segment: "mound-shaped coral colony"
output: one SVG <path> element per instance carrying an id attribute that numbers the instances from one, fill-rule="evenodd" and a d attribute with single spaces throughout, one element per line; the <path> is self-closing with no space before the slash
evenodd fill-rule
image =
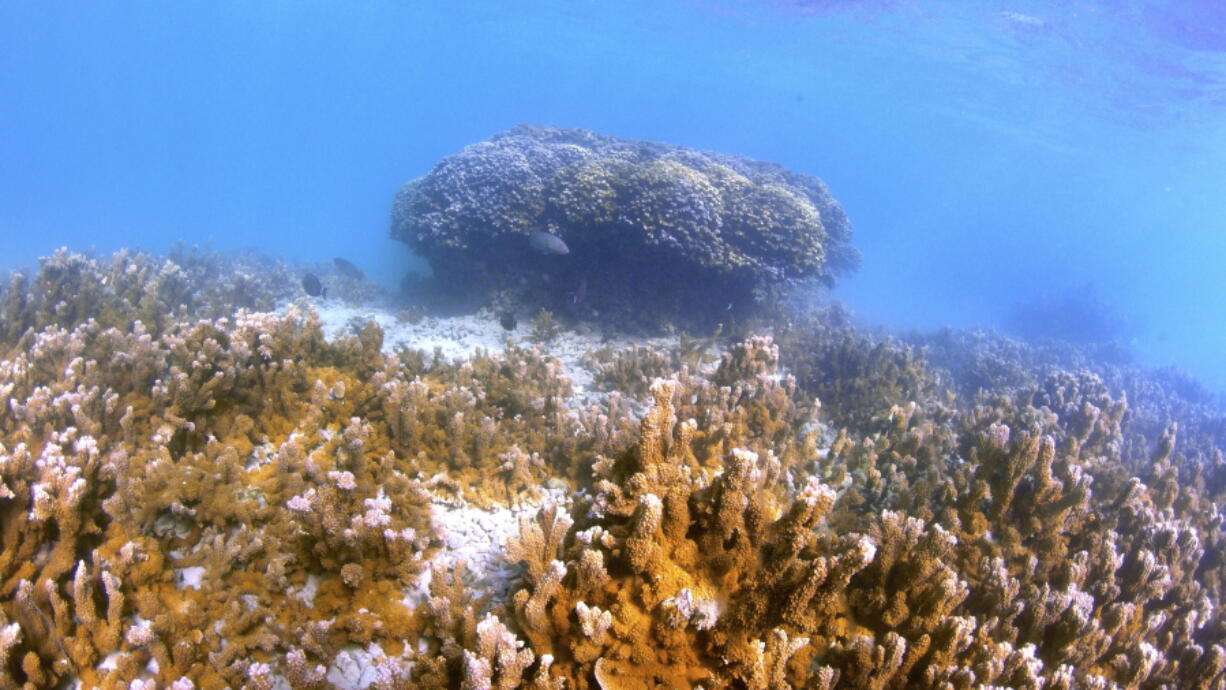
<path id="1" fill-rule="evenodd" d="M 858 265 L 858 254 L 850 245 L 850 223 L 821 180 L 742 157 L 696 151 L 655 142 L 621 139 L 581 130 L 520 126 L 443 159 L 425 176 L 405 185 L 395 199 L 392 234 L 429 261 L 439 288 L 462 302 L 501 296 L 514 304 L 582 317 L 601 317 L 622 327 L 663 324 L 710 325 L 746 315 L 777 297 L 780 289 L 805 281 L 832 282 L 835 276 Z M 556 237 L 569 252 L 560 256 L 532 239 Z"/>
<path id="2" fill-rule="evenodd" d="M 588 275 L 588 311 L 566 316 L 613 339 L 613 315 L 650 309 L 635 329 L 698 306 L 691 288 L 646 275 L 669 267 L 734 299 L 746 337 L 611 340 L 551 326 L 530 346 L 498 324 L 496 312 L 453 320 L 414 313 L 401 324 L 373 306 L 350 309 L 289 290 L 298 278 L 280 263 L 180 251 L 163 260 L 121 252 L 105 262 L 59 251 L 32 281 L 16 275 L 0 298 L 0 687 L 349 688 L 1222 688 L 1226 682 L 1226 622 L 1222 616 L 1226 419 L 1199 389 L 1174 375 L 1098 363 L 1073 347 L 1035 347 L 989 334 L 944 332 L 906 343 L 855 329 L 839 308 L 753 322 L 754 293 L 832 274 L 836 256 L 850 262 L 846 221 L 818 181 L 748 161 L 571 131 L 519 128 L 447 160 L 398 195 L 393 231 L 431 259 L 437 281 L 484 277 L 468 297 L 517 309 L 559 307 L 571 297 L 497 268 L 499 251 L 521 270 L 542 257 L 575 259 L 549 274 L 563 285 Z M 413 345 L 485 321 L 502 337 L 491 349 L 423 351 Z M 533 232 L 560 237 L 570 254 L 533 254 Z M 331 336 L 324 317 L 361 315 Z M 729 318 L 712 313 L 681 322 L 694 327 Z"/>

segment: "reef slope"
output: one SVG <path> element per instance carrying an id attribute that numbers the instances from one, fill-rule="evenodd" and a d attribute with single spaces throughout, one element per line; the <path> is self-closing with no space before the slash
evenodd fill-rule
<path id="1" fill-rule="evenodd" d="M 541 334 L 540 343 L 497 336 L 497 320 L 397 319 L 378 308 L 308 300 L 262 283 L 243 261 L 196 253 L 163 260 L 125 252 L 105 262 L 60 252 L 32 279 L 14 278 L 0 300 L 0 658 L 0 687 L 48 687 L 74 680 L 87 687 L 836 688 L 1162 688 L 1221 688 L 1224 682 L 1222 417 L 1180 399 L 1161 377 L 1051 365 L 1039 374 L 969 388 L 966 371 L 938 366 L 919 348 L 857 331 L 837 312 L 821 312 L 735 341 L 681 337 L 602 344 L 599 332 Z M 943 362 L 1009 358 L 1000 345 L 948 337 Z M 1117 381 L 1148 391 L 1146 409 L 1133 408 Z M 227 308 L 239 274 L 250 306 L 269 311 Z"/>

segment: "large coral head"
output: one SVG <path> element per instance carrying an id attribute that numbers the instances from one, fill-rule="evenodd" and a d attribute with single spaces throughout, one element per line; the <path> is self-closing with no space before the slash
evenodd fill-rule
<path id="1" fill-rule="evenodd" d="M 439 283 L 475 302 L 508 292 L 527 306 L 585 318 L 597 316 L 622 325 L 688 322 L 712 325 L 752 310 L 787 287 L 806 281 L 832 282 L 837 274 L 855 267 L 859 257 L 849 243 L 851 231 L 846 216 L 819 179 L 742 157 L 694 150 L 661 143 L 617 138 L 583 130 L 520 126 L 443 159 L 425 176 L 407 183 L 395 197 L 391 233 L 429 261 Z"/>

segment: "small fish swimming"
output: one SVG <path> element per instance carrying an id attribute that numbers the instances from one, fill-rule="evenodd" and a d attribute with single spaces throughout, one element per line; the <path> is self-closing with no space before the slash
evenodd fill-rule
<path id="1" fill-rule="evenodd" d="M 336 269 L 344 276 L 360 282 L 364 278 L 364 272 L 350 261 L 337 257 L 333 259 Z"/>
<path id="2" fill-rule="evenodd" d="M 536 231 L 528 234 L 528 241 L 531 248 L 536 252 L 540 254 L 551 255 L 564 255 L 569 254 L 570 250 L 566 243 L 562 239 L 555 235 L 547 232 L 540 231 Z"/>
<path id="3" fill-rule="evenodd" d="M 572 293 L 571 298 L 572 305 L 577 305 L 581 303 L 585 300 L 588 286 L 587 276 L 585 275 L 581 277 L 578 288 Z"/>
<path id="4" fill-rule="evenodd" d="M 303 289 L 310 297 L 326 297 L 326 289 L 322 284 L 319 278 L 312 273 L 307 272 L 303 277 L 301 283 Z"/>
<path id="5" fill-rule="evenodd" d="M 514 331 L 517 326 L 517 319 L 513 312 L 508 311 L 500 312 L 499 319 L 500 324 L 506 331 Z"/>

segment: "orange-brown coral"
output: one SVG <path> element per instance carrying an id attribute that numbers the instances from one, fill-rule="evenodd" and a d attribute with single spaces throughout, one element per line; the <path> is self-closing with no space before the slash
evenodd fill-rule
<path id="1" fill-rule="evenodd" d="M 1190 449 L 1174 423 L 1149 436 L 1130 427 L 1129 403 L 1094 373 L 1062 371 L 966 399 L 891 345 L 868 359 L 892 363 L 883 373 L 854 367 L 820 404 L 792 376 L 791 344 L 750 337 L 707 366 L 683 346 L 658 352 L 670 377 L 650 383 L 651 406 L 636 423 L 631 401 L 614 392 L 579 409 L 561 363 L 540 350 L 515 347 L 454 362 L 408 349 L 388 355 L 376 324 L 329 342 L 315 314 L 298 310 L 146 325 L 102 323 L 69 308 L 67 320 L 23 327 L 0 365 L 0 680 L 0 687 L 44 687 L 76 679 L 89 688 L 151 683 L 179 688 L 358 685 L 394 687 L 870 687 L 1220 688 L 1226 681 L 1222 515 L 1216 477 L 1222 454 L 1207 455 L 1204 425 Z M 523 504 L 545 501 L 501 550 L 521 571 L 509 596 L 483 586 L 461 559 L 426 560 L 450 547 L 439 525 L 443 510 Z M 631 383 L 637 369 L 627 360 L 608 383 Z"/>
<path id="2" fill-rule="evenodd" d="M 0 364 L 0 387 L 11 413 L 0 419 L 1 584 L 5 619 L 5 679 L 39 685 L 70 677 L 103 685 L 150 674 L 166 684 L 183 678 L 205 687 L 236 683 L 256 663 L 290 674 L 279 658 L 301 659 L 303 670 L 330 663 L 344 644 L 381 642 L 392 655 L 416 634 L 411 611 L 400 601 L 435 543 L 429 495 L 451 487 L 486 501 L 541 483 L 550 470 L 541 458 L 582 457 L 586 438 L 549 436 L 544 430 L 575 428 L 588 417 L 561 414 L 568 384 L 551 362 L 534 351 L 514 350 L 455 364 L 406 352 L 404 358 L 382 354 L 380 329 L 371 323 L 356 336 L 327 343 L 315 315 L 291 310 L 284 316 L 239 313 L 235 318 L 181 323 L 151 334 L 140 321 L 119 330 L 89 318 L 67 330 L 53 325 L 19 336 L 26 345 Z M 617 436 L 615 424 L 592 411 L 591 427 L 607 426 L 606 442 Z M 499 469 L 520 457 L 537 458 L 512 471 Z M 93 263 L 65 259 L 88 274 Z"/>
<path id="3" fill-rule="evenodd" d="M 837 306 L 814 313 L 795 316 L 780 327 L 778 337 L 785 360 L 803 388 L 821 399 L 832 422 L 861 429 L 875 417 L 885 414 L 892 406 L 932 400 L 947 402 L 949 397 L 939 370 L 929 365 L 918 348 L 892 338 L 862 332 L 853 326 L 848 312 Z"/>
<path id="4" fill-rule="evenodd" d="M 1125 406 L 1109 397 L 1074 396 L 1078 403 L 1053 412 L 1031 391 L 957 415 L 939 406 L 932 415 L 913 403 L 871 424 L 872 435 L 858 442 L 843 434 L 824 458 L 784 462 L 740 448 L 708 445 L 705 425 L 679 420 L 677 400 L 701 400 L 704 383 L 683 376 L 683 382 L 657 382 L 636 451 L 598 463 L 596 495 L 578 504 L 570 537 L 560 539 L 557 508 L 530 525 L 510 555 L 528 564 L 519 606 L 509 613 L 534 649 L 549 651 L 553 672 L 576 687 L 733 686 L 969 687 L 986 684 L 1022 687 L 1158 687 L 1219 687 L 1226 671 L 1220 610 L 1220 576 L 1205 569 L 1218 561 L 1201 541 L 1220 549 L 1222 528 L 1215 507 L 1169 481 L 1173 428 L 1155 446 L 1153 488 L 1121 475 L 1109 458 L 1118 451 Z M 793 446 L 804 448 L 804 423 L 790 419 Z M 774 368 L 727 367 L 759 381 Z M 750 443 L 769 426 L 745 426 L 738 439 Z M 790 491 L 780 487 L 810 471 L 817 474 Z M 866 494 L 882 512 L 864 511 Z M 757 360 L 735 349 L 732 359 Z M 816 477 L 838 477 L 838 488 Z M 744 347 L 770 352 L 761 341 Z"/>
<path id="5" fill-rule="evenodd" d="M 88 321 L 70 331 L 50 327 L 35 336 L 29 349 L 4 362 L 0 377 L 13 414 L 3 422 L 2 475 L 11 495 L 0 507 L 5 513 L 0 579 L 7 611 L 23 628 L 21 672 L 28 681 L 74 676 L 91 685 L 131 677 L 153 659 L 163 683 L 186 677 L 202 687 L 238 682 L 249 663 L 286 646 L 297 628 L 313 618 L 335 615 L 344 640 L 368 635 L 372 625 L 383 635 L 402 634 L 408 612 L 382 606 L 367 615 L 349 610 L 352 594 L 331 584 L 359 567 L 371 588 L 385 581 L 403 584 L 413 575 L 432 538 L 429 507 L 414 469 L 387 450 L 387 431 L 353 416 L 371 393 L 351 372 L 371 365 L 369 354 L 353 343 L 324 344 L 315 318 L 292 312 L 283 318 L 240 314 L 236 319 L 183 324 L 154 339 L 135 326 L 127 333 Z M 325 578 L 311 604 L 298 595 L 310 574 Z"/>

